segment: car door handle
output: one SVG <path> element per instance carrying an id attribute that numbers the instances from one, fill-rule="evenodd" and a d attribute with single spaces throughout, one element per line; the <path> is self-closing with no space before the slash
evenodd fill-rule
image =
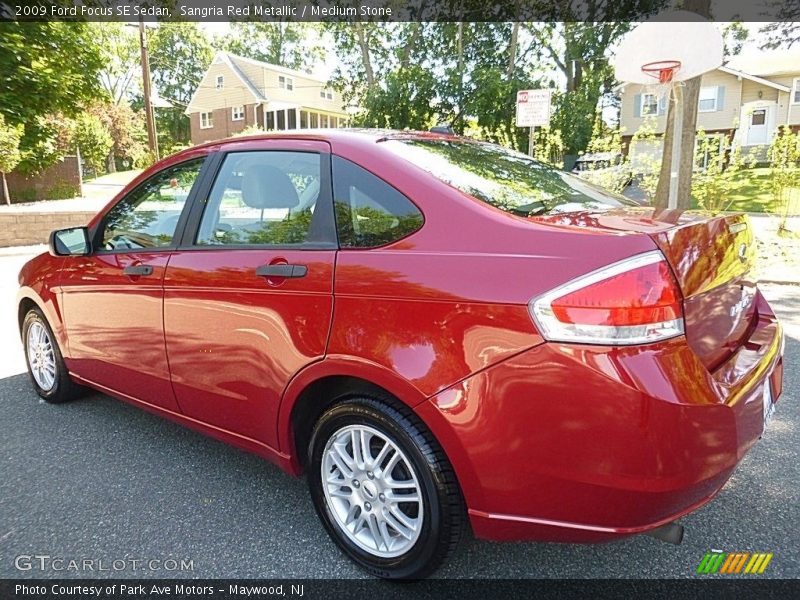
<path id="1" fill-rule="evenodd" d="M 153 274 L 153 267 L 150 265 L 129 265 L 123 269 L 123 274 L 130 276 L 148 276 Z"/>
<path id="2" fill-rule="evenodd" d="M 260 265 L 256 270 L 256 275 L 263 277 L 272 277 L 295 278 L 304 277 L 307 273 L 307 268 L 305 265 L 289 264 Z"/>

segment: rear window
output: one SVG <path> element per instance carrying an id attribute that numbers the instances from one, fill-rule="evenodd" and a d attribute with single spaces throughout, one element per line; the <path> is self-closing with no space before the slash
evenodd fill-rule
<path id="1" fill-rule="evenodd" d="M 582 211 L 597 211 L 623 206 L 636 206 L 636 203 L 577 177 L 542 164 L 523 154 L 492 144 L 471 141 L 423 139 L 391 139 L 383 142 L 387 148 L 409 162 L 427 171 L 439 179 L 479 200 L 510 213 L 524 217 Z"/>

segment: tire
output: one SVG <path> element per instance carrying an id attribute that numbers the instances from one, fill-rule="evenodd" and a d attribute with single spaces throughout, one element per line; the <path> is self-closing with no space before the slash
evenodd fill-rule
<path id="1" fill-rule="evenodd" d="M 22 330 L 22 339 L 28 372 L 32 385 L 39 396 L 49 403 L 58 404 L 80 397 L 86 389 L 76 384 L 71 380 L 55 337 L 45 317 L 37 307 L 27 313 L 23 321 Z M 35 368 L 46 363 L 49 367 L 41 368 Z"/>
<path id="2" fill-rule="evenodd" d="M 410 410 L 390 404 L 391 400 L 365 397 L 354 397 L 333 405 L 316 421 L 308 449 L 308 481 L 314 506 L 328 533 L 347 556 L 370 574 L 387 579 L 421 579 L 435 571 L 456 549 L 466 526 L 464 505 L 456 477 L 445 455 L 433 437 Z M 354 450 L 354 439 L 358 446 L 370 448 L 368 454 Z"/>

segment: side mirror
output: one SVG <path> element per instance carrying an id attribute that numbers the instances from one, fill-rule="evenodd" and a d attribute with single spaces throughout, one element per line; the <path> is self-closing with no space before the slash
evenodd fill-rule
<path id="1" fill-rule="evenodd" d="M 53 231 L 50 235 L 49 240 L 49 251 L 54 256 L 83 256 L 91 253 L 91 244 L 87 227 L 74 227 L 65 229 Z"/>

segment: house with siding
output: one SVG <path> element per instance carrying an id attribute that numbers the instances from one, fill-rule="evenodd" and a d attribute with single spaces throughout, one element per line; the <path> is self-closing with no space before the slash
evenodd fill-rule
<path id="1" fill-rule="evenodd" d="M 190 119 L 191 141 L 195 144 L 229 137 L 252 125 L 268 130 L 279 130 L 317 128 L 334 128 L 346 126 L 349 118 L 340 94 L 327 86 L 326 81 L 306 73 L 219 51 L 204 75 L 185 112 Z"/>
<path id="2" fill-rule="evenodd" d="M 748 59 L 733 60 L 728 64 L 702 76 L 698 108 L 697 128 L 707 135 L 719 138 L 721 145 L 726 135 L 735 143 L 765 158 L 768 147 L 780 126 L 788 126 L 794 130 L 800 130 L 800 53 L 777 53 L 763 53 Z M 623 129 L 623 140 L 635 164 L 637 155 L 644 153 L 661 156 L 662 142 L 636 144 L 628 148 L 633 135 L 648 119 L 652 119 L 656 134 L 662 135 L 666 125 L 666 99 L 659 99 L 652 88 L 636 84 L 626 84 L 619 88 L 621 97 L 620 124 Z"/>

